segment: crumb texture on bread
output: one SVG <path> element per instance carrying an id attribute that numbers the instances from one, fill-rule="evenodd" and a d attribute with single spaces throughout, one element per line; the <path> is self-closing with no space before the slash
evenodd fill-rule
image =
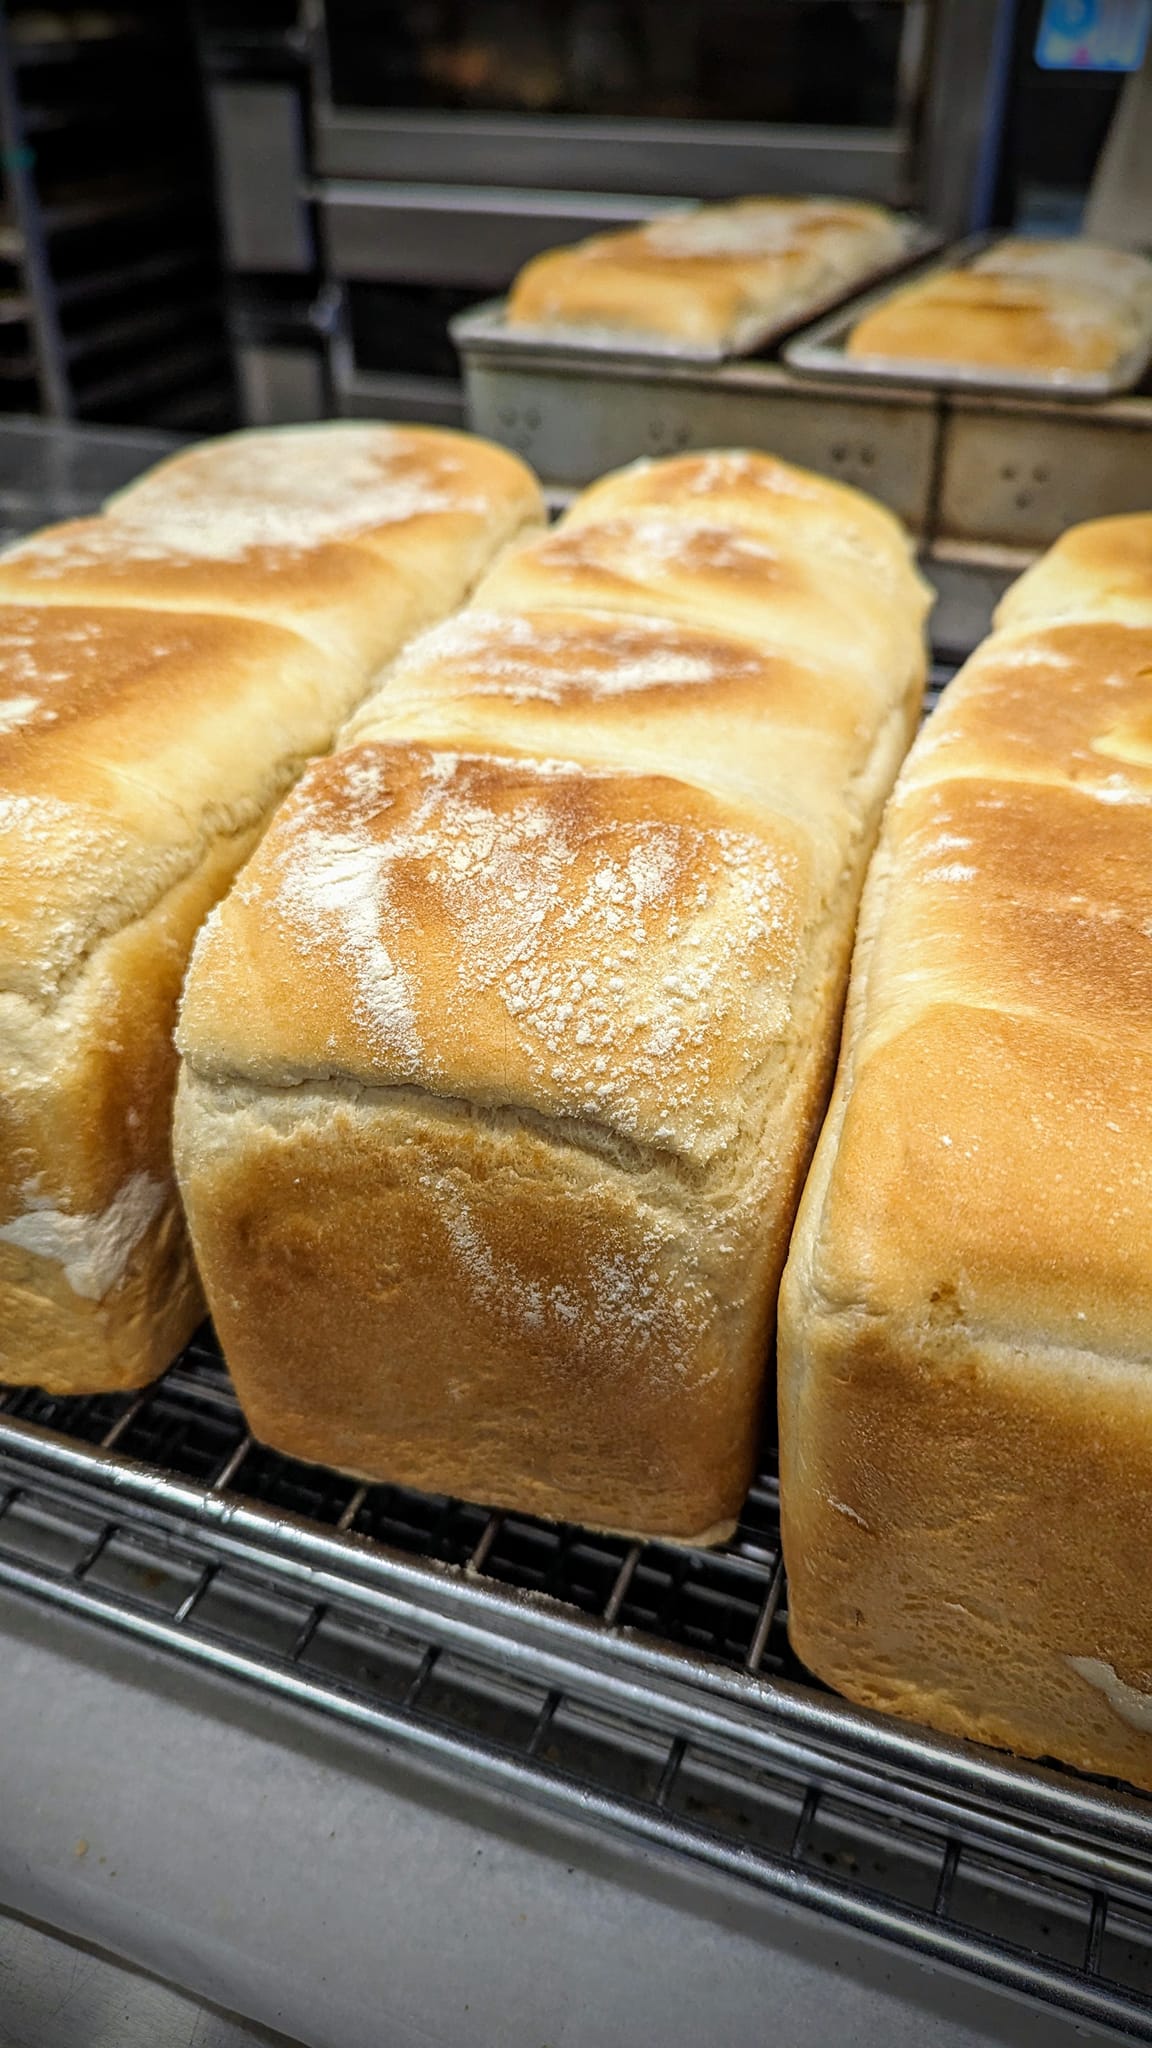
<path id="1" fill-rule="evenodd" d="M 80 1393 L 142 1384 L 166 1366 L 204 1311 L 175 1193 L 170 1140 L 176 1003 L 195 933 L 253 848 L 270 811 L 368 690 L 377 670 L 417 628 L 457 603 L 498 549 L 541 518 L 540 493 L 525 466 L 497 448 L 433 430 L 343 425 L 230 437 L 185 451 L 122 494 L 102 516 L 46 530 L 0 556 L 0 1379 Z"/>
<path id="2" fill-rule="evenodd" d="M 610 1527 L 692 1539 L 730 1529 L 750 1476 L 778 1273 L 833 1054 L 857 894 L 882 804 L 913 727 L 923 681 L 925 596 L 902 531 L 887 513 L 764 456 L 717 454 L 634 468 L 580 499 L 555 533 L 511 552 L 479 585 L 472 607 L 414 642 L 348 724 L 337 753 L 308 772 L 199 939 L 183 1003 L 176 1155 L 199 1261 L 230 1367 L 255 1433 L 282 1449 L 356 1472 Z M 843 543 L 822 583 L 805 568 L 814 523 Z M 647 499 L 663 505 L 662 545 L 650 545 Z M 744 605 L 725 604 L 723 579 L 733 559 Z M 844 658 L 840 619 L 857 613 L 857 648 Z"/>
<path id="3" fill-rule="evenodd" d="M 904 765 L 865 891 L 839 1076 L 797 1223 L 781 1297 L 781 1462 L 791 1626 L 800 1655 L 842 1691 L 945 1729 L 1152 1785 L 1152 1719 L 1133 1714 L 1127 1688 L 1152 1694 L 1152 1653 L 1138 1544 L 1152 1498 L 1152 984 L 1148 878 L 1152 870 L 1152 515 L 1074 530 L 1006 597 L 997 630 L 948 690 Z"/>

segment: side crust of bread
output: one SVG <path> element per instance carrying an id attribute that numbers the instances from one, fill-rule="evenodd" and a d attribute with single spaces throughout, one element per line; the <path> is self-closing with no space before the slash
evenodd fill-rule
<path id="1" fill-rule="evenodd" d="M 865 889 L 837 1087 L 804 1195 L 782 1288 L 779 1341 L 782 1498 L 792 1641 L 811 1669 L 854 1699 L 962 1735 L 1152 1787 L 1152 1651 L 1145 1540 L 1152 1501 L 1152 955 L 1148 916 L 1152 847 L 1152 516 L 1075 530 L 1007 596 L 1000 627 L 949 689 L 903 769 Z"/>

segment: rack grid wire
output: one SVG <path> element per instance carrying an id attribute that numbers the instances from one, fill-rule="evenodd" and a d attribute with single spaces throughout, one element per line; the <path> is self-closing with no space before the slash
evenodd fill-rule
<path id="1" fill-rule="evenodd" d="M 774 1455 L 768 1448 L 732 1542 L 715 1552 L 619 1539 L 389 1485 L 369 1485 L 271 1453 L 250 1438 L 209 1325 L 163 1378 L 138 1394 L 59 1399 L 25 1387 L 0 1393 L 0 1587 L 110 1628 L 402 1748 L 429 1767 L 736 1877 L 763 1891 L 1135 2040 L 1152 2041 L 1152 1801 L 1070 1772 L 1037 1768 L 855 1709 L 818 1687 L 789 1651 Z"/>

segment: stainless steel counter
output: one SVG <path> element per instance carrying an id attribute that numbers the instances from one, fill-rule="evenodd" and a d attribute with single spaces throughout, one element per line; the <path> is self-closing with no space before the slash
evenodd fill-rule
<path id="1" fill-rule="evenodd" d="M 686 1865 L 542 1817 L 417 1767 L 398 1750 L 334 1733 L 267 1701 L 80 1624 L 0 1595 L 5 1740 L 0 1757 L 0 1905 L 82 1938 L 221 2007 L 316 2048 L 694 2048 L 744 2048 L 766 2039 L 776 2048 L 985 2048 L 989 2043 L 1055 2047 L 1116 2038 L 1022 2005 Z M 15 2040 L 128 2048 L 134 2034 L 14 2032 Z M 215 2016 L 196 2034 L 155 2034 L 151 2043 L 233 2048 Z M 30 1951 L 14 1942 L 7 1952 L 27 2001 Z M 155 1997 L 123 1978 L 124 2003 Z"/>
<path id="2" fill-rule="evenodd" d="M 81 516 L 97 510 L 104 499 L 180 444 L 178 437 L 146 429 L 80 428 L 38 420 L 12 417 L 0 421 L 0 544 L 49 521 Z"/>

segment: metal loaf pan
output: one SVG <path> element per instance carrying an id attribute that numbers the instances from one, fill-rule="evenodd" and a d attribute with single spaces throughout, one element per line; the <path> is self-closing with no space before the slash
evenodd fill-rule
<path id="1" fill-rule="evenodd" d="M 796 302 L 748 323 L 727 342 L 701 343 L 612 329 L 509 326 L 506 321 L 506 298 L 489 300 L 458 315 L 451 325 L 452 336 L 466 363 L 472 350 L 481 348 L 488 359 L 495 353 L 516 360 L 544 357 L 602 367 L 606 370 L 638 364 L 697 368 L 755 354 L 800 325 L 839 304 L 847 291 L 897 276 L 940 246 L 940 237 L 923 223 L 910 216 L 905 219 L 905 250 L 893 261 L 866 273 L 854 283 Z"/>
<path id="2" fill-rule="evenodd" d="M 554 352 L 528 351 L 517 357 L 477 346 L 465 359 L 467 418 L 473 430 L 515 450 L 552 486 L 577 489 L 631 460 L 720 447 L 756 447 L 864 489 L 894 510 L 918 535 L 927 532 L 938 456 L 940 409 L 936 395 L 914 387 L 863 390 L 857 385 L 807 385 L 775 362 L 738 362 L 694 368 L 558 357 Z"/>
<path id="3" fill-rule="evenodd" d="M 1138 395 L 1073 408 L 1056 400 L 978 399 L 956 395 L 946 405 L 934 522 L 936 543 L 1008 547 L 1033 552 L 1051 545 L 1069 526 L 1095 518 L 1152 509 L 1152 395 Z"/>
<path id="4" fill-rule="evenodd" d="M 857 321 L 889 298 L 892 279 L 865 292 L 793 336 L 782 351 L 789 366 L 807 376 L 848 380 L 876 388 L 891 384 L 926 386 L 940 392 L 959 392 L 984 397 L 1027 397 L 1080 403 L 1106 400 L 1134 389 L 1152 361 L 1152 321 L 1142 339 L 1106 372 L 1009 371 L 980 365 L 963 366 L 913 358 L 855 358 L 847 352 L 847 341 Z M 961 266 L 1003 237 L 977 236 L 950 247 L 916 273 L 919 280 Z"/>

